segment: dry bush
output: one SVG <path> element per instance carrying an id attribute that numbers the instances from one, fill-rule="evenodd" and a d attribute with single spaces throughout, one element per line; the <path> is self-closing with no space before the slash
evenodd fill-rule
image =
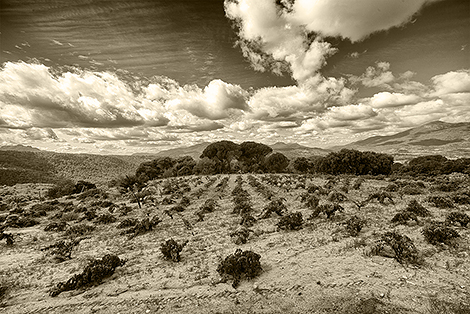
<path id="1" fill-rule="evenodd" d="M 13 235 L 9 233 L 6 233 L 4 232 L 5 226 L 0 226 L 0 241 L 4 239 L 6 240 L 6 244 L 9 246 L 12 246 L 14 242 Z"/>
<path id="2" fill-rule="evenodd" d="M 388 257 L 393 257 L 401 264 L 413 264 L 418 265 L 423 263 L 418 253 L 418 251 L 411 239 L 405 235 L 401 235 L 395 232 L 387 232 L 381 236 L 381 237 L 375 244 L 371 249 L 370 253 L 376 255 L 380 255 Z M 391 250 L 394 254 L 390 255 L 389 254 Z"/>
<path id="3" fill-rule="evenodd" d="M 322 214 L 326 215 L 329 220 L 332 216 L 333 216 L 338 212 L 343 212 L 344 208 L 338 204 L 334 203 L 326 203 L 328 204 L 323 204 L 315 208 L 313 212 L 309 218 L 308 219 L 310 220 L 316 218 L 321 214 Z"/>
<path id="4" fill-rule="evenodd" d="M 294 212 L 296 213 L 291 213 L 285 216 L 281 217 L 278 223 L 277 224 L 277 228 L 281 230 L 298 230 L 302 228 L 303 220 L 302 213 L 298 212 Z"/>
<path id="5" fill-rule="evenodd" d="M 121 235 L 125 235 L 127 234 L 129 238 L 130 239 L 136 236 L 141 235 L 153 230 L 153 228 L 157 226 L 162 220 L 159 217 L 155 216 L 151 219 L 147 218 L 145 218 L 140 221 L 135 225 L 128 229 L 121 232 Z"/>
<path id="6" fill-rule="evenodd" d="M 83 236 L 87 235 L 91 232 L 95 230 L 95 228 L 93 225 L 79 224 L 75 224 L 77 225 L 73 225 L 67 228 L 65 234 L 68 236 L 74 237 L 77 236 Z"/>
<path id="7" fill-rule="evenodd" d="M 275 213 L 280 216 L 283 216 L 287 210 L 287 208 L 285 204 L 284 203 L 285 200 L 281 198 L 277 198 L 279 199 L 272 200 L 269 204 L 267 204 L 260 215 L 258 219 L 265 219 L 271 217 L 272 213 Z"/>
<path id="8" fill-rule="evenodd" d="M 455 224 L 457 223 L 461 226 L 466 228 L 467 226 L 470 222 L 470 218 L 466 213 L 460 212 L 454 212 L 456 211 L 449 213 L 446 217 L 446 223 L 449 224 Z"/>
<path id="9" fill-rule="evenodd" d="M 116 222 L 117 219 L 112 214 L 108 213 L 105 213 L 100 215 L 96 218 L 95 223 L 102 224 L 110 224 Z"/>
<path id="10" fill-rule="evenodd" d="M 243 215 L 242 216 L 240 221 L 240 225 L 241 225 L 248 228 L 253 226 L 256 221 L 257 221 L 251 214 L 247 213 Z"/>
<path id="11" fill-rule="evenodd" d="M 227 256 L 224 260 L 220 262 L 217 268 L 217 272 L 221 275 L 223 280 L 233 279 L 232 287 L 236 288 L 238 286 L 242 278 L 252 279 L 260 274 L 262 270 L 260 260 L 261 256 L 258 254 L 251 251 L 242 251 L 241 249 L 237 249 L 235 253 Z"/>
<path id="12" fill-rule="evenodd" d="M 458 232 L 446 226 L 441 222 L 432 222 L 423 228 L 422 233 L 426 241 L 431 244 L 436 245 L 442 243 L 451 246 L 451 247 L 456 246 L 455 240 L 460 237 Z"/>
<path id="13" fill-rule="evenodd" d="M 238 245 L 245 244 L 247 243 L 250 233 L 250 232 L 254 232 L 253 231 L 247 228 L 242 226 L 235 231 L 231 233 L 230 234 L 230 238 L 231 236 L 233 242 Z"/>
<path id="14" fill-rule="evenodd" d="M 49 231 L 53 231 L 58 232 L 65 231 L 68 226 L 68 224 L 64 221 L 60 221 L 62 222 L 52 222 L 46 225 L 44 229 L 44 231 L 48 232 Z"/>
<path id="15" fill-rule="evenodd" d="M 171 260 L 174 262 L 179 262 L 181 258 L 180 257 L 180 253 L 188 242 L 187 240 L 180 244 L 178 244 L 175 240 L 171 239 L 170 239 L 163 243 L 162 242 L 161 247 L 160 249 L 163 255 L 166 259 Z"/>
<path id="16" fill-rule="evenodd" d="M 428 210 L 424 207 L 416 200 L 411 200 L 408 204 L 405 210 L 407 212 L 413 213 L 414 214 L 419 217 L 427 217 L 431 216 L 431 214 L 429 210 Z"/>
<path id="17" fill-rule="evenodd" d="M 118 224 L 116 228 L 122 229 L 124 228 L 128 228 L 134 226 L 139 222 L 138 219 L 134 218 L 126 218 Z"/>
<path id="18" fill-rule="evenodd" d="M 418 219 L 416 214 L 412 212 L 408 211 L 398 212 L 392 219 L 391 222 L 394 223 L 401 224 L 405 224 L 412 220 L 418 222 Z"/>
<path id="19" fill-rule="evenodd" d="M 65 291 L 84 289 L 93 286 L 99 285 L 102 281 L 104 279 L 111 276 L 114 272 L 116 268 L 125 264 L 125 261 L 120 259 L 117 255 L 107 254 L 101 259 L 92 260 L 85 268 L 82 273 L 76 274 L 65 282 L 60 282 L 55 287 L 50 290 L 49 294 L 54 297 Z"/>
<path id="20" fill-rule="evenodd" d="M 359 234 L 363 227 L 365 226 L 366 222 L 365 220 L 355 215 L 354 215 L 344 223 L 346 226 L 346 230 L 349 235 L 355 237 Z"/>
<path id="21" fill-rule="evenodd" d="M 448 197 L 441 196 L 435 195 L 431 195 L 425 200 L 428 202 L 434 205 L 435 207 L 443 209 L 449 208 L 453 208 L 455 207 L 453 201 Z"/>
<path id="22" fill-rule="evenodd" d="M 71 240 L 65 241 L 67 240 L 61 240 L 49 246 L 42 248 L 41 251 L 47 251 L 47 255 L 53 256 L 54 259 L 59 262 L 62 262 L 66 260 L 71 259 L 71 256 L 73 249 L 84 239 L 80 238 L 78 239 Z"/>

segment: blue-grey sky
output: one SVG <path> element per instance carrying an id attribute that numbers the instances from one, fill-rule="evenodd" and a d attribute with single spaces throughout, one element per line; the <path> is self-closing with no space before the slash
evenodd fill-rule
<path id="1" fill-rule="evenodd" d="M 57 151 L 103 153 L 120 153 L 149 152 L 176 146 L 226 139 L 236 141 L 253 140 L 266 143 L 294 142 L 309 146 L 326 147 L 380 134 L 389 134 L 435 120 L 450 122 L 470 121 L 470 3 L 466 0 L 359 0 L 345 2 L 341 0 L 240 0 L 168 1 L 152 0 L 126 1 L 86 0 L 66 1 L 0 0 L 0 145 L 23 144 Z"/>

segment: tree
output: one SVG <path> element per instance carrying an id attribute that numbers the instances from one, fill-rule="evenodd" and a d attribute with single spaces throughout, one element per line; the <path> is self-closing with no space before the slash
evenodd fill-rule
<path id="1" fill-rule="evenodd" d="M 136 171 L 136 176 L 140 180 L 145 182 L 151 180 L 162 178 L 164 173 L 169 169 L 170 169 L 175 165 L 176 161 L 169 157 L 161 157 L 148 162 L 144 162 L 140 164 Z"/>
<path id="2" fill-rule="evenodd" d="M 306 173 L 311 172 L 311 171 L 313 168 L 313 164 L 305 157 L 298 157 L 294 159 L 292 163 L 293 169 L 297 171 L 302 173 Z"/>
<path id="3" fill-rule="evenodd" d="M 241 153 L 239 145 L 230 141 L 220 141 L 211 144 L 205 148 L 203 152 L 200 157 L 202 160 L 206 157 L 216 162 L 217 166 L 217 173 L 230 173 L 231 171 L 230 162 L 231 164 L 232 159 L 237 158 Z"/>
<path id="4" fill-rule="evenodd" d="M 260 143 L 252 142 L 243 142 L 240 146 L 241 154 L 238 159 L 242 164 L 242 168 L 247 172 L 254 172 L 263 171 L 265 157 L 272 152 L 272 148 L 266 145 Z"/>
<path id="5" fill-rule="evenodd" d="M 289 159 L 284 155 L 281 153 L 277 152 L 268 156 L 265 160 L 265 164 L 264 166 L 268 173 L 269 172 L 274 173 L 278 173 L 282 172 L 286 169 L 289 164 Z"/>

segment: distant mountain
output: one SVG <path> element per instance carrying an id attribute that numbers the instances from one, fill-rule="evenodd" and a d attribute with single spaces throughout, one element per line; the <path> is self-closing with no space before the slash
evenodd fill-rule
<path id="1" fill-rule="evenodd" d="M 331 151 L 319 148 L 313 148 L 301 145 L 297 143 L 289 143 L 279 142 L 272 145 L 268 145 L 273 149 L 273 152 L 279 152 L 283 154 L 290 159 L 293 159 L 297 157 L 309 157 L 313 155 L 326 155 Z"/>
<path id="2" fill-rule="evenodd" d="M 19 145 L 12 145 L 2 146 L 0 147 L 0 151 L 22 151 L 37 152 L 42 151 L 39 149 L 34 147 L 21 145 L 22 144 L 17 144 Z"/>
<path id="3" fill-rule="evenodd" d="M 183 156 L 190 156 L 195 159 L 198 159 L 206 147 L 212 143 L 206 142 L 186 147 L 180 147 L 172 149 L 160 151 L 160 152 L 152 154 L 152 153 L 137 154 L 133 154 L 133 156 L 150 156 L 155 158 L 160 157 L 168 157 L 175 158 Z"/>
<path id="4" fill-rule="evenodd" d="M 333 147 L 332 149 L 337 150 L 342 148 L 357 149 L 362 151 L 368 150 L 392 154 L 403 159 L 408 159 L 418 155 L 440 154 L 450 158 L 470 157 L 470 122 L 458 123 L 448 123 L 436 121 L 392 135 L 384 136 L 376 136 L 342 146 Z"/>

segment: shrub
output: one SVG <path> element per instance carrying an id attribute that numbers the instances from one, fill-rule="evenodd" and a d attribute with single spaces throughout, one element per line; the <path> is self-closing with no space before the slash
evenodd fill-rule
<path id="1" fill-rule="evenodd" d="M 241 249 L 237 249 L 234 254 L 231 254 L 225 258 L 226 259 L 220 262 L 217 268 L 217 272 L 222 276 L 224 280 L 233 279 L 232 287 L 236 288 L 238 286 L 242 278 L 252 279 L 260 274 L 262 270 L 260 260 L 261 256 L 258 254 L 251 251 L 242 251 Z"/>
<path id="2" fill-rule="evenodd" d="M 278 223 L 277 224 L 278 229 L 285 230 L 298 230 L 302 228 L 303 220 L 302 213 L 298 212 L 294 213 L 291 213 L 285 216 L 281 217 Z"/>
<path id="3" fill-rule="evenodd" d="M 360 189 L 361 185 L 366 181 L 364 178 L 360 177 L 358 178 L 353 182 L 352 189 L 356 190 Z"/>
<path id="4" fill-rule="evenodd" d="M 447 198 L 449 197 L 437 196 L 429 196 L 426 201 L 434 205 L 435 207 L 443 209 L 448 208 L 454 208 L 454 204 L 451 199 Z"/>
<path id="5" fill-rule="evenodd" d="M 95 230 L 95 227 L 91 225 L 82 224 L 79 224 L 75 225 L 68 227 L 65 234 L 68 236 L 82 236 L 87 235 L 91 232 Z"/>
<path id="6" fill-rule="evenodd" d="M 84 192 L 78 195 L 77 200 L 84 200 L 88 198 L 95 198 L 93 199 L 100 198 L 104 199 L 108 198 L 108 194 L 107 193 L 102 191 L 99 189 L 94 188 L 94 189 L 87 190 Z"/>
<path id="7" fill-rule="evenodd" d="M 465 194 L 455 194 L 451 196 L 452 201 L 457 204 L 462 205 L 470 205 L 470 196 Z"/>
<path id="8" fill-rule="evenodd" d="M 250 232 L 254 232 L 246 227 L 242 227 L 231 233 L 230 232 L 230 236 L 233 240 L 235 244 L 239 245 L 247 243 Z"/>
<path id="9" fill-rule="evenodd" d="M 418 187 L 409 185 L 406 185 L 400 189 L 400 192 L 405 195 L 419 195 L 423 193 L 422 189 Z"/>
<path id="10" fill-rule="evenodd" d="M 252 206 L 251 205 L 248 201 L 244 201 L 246 202 L 236 203 L 232 212 L 234 214 L 244 215 L 252 212 L 253 210 Z"/>
<path id="11" fill-rule="evenodd" d="M 0 241 L 4 239 L 6 240 L 6 244 L 9 246 L 13 245 L 14 242 L 13 235 L 9 233 L 5 233 L 4 230 L 5 226 L 0 226 Z"/>
<path id="12" fill-rule="evenodd" d="M 180 205 L 184 207 L 186 207 L 190 205 L 190 200 L 187 196 L 183 196 L 181 200 L 180 201 Z"/>
<path id="13" fill-rule="evenodd" d="M 415 200 L 411 200 L 407 206 L 405 210 L 405 211 L 410 212 L 414 214 L 419 217 L 426 217 L 431 216 L 431 215 L 430 211 L 423 207 L 419 202 Z"/>
<path id="14" fill-rule="evenodd" d="M 331 202 L 342 202 L 348 199 L 347 198 L 343 193 L 337 191 L 333 191 L 328 194 L 327 200 Z"/>
<path id="15" fill-rule="evenodd" d="M 273 214 L 271 213 L 275 213 L 280 216 L 283 216 L 287 209 L 286 205 L 284 203 L 284 199 L 279 198 L 274 200 L 273 200 L 264 208 L 262 213 L 259 218 L 260 219 L 264 219 L 268 218 Z"/>
<path id="16" fill-rule="evenodd" d="M 60 222 L 52 222 L 46 225 L 46 226 L 44 229 L 44 231 L 54 231 L 58 232 L 66 230 L 67 226 L 68 226 L 66 222 L 64 221 Z"/>
<path id="17" fill-rule="evenodd" d="M 401 235 L 395 232 L 387 232 L 382 235 L 373 248 L 373 253 L 380 255 L 383 250 L 387 247 L 392 249 L 394 253 L 394 258 L 401 264 L 417 264 L 421 263 L 418 252 L 414 244 L 410 238 L 405 235 Z"/>
<path id="18" fill-rule="evenodd" d="M 458 232 L 446 226 L 440 222 L 432 222 L 423 228 L 422 233 L 426 241 L 431 244 L 436 245 L 442 243 L 446 244 L 450 246 L 454 246 L 454 240 L 460 236 Z"/>
<path id="19" fill-rule="evenodd" d="M 305 202 L 308 207 L 308 208 L 312 209 L 316 208 L 319 204 L 320 200 L 319 198 L 313 195 L 310 195 L 306 198 Z"/>
<path id="20" fill-rule="evenodd" d="M 446 223 L 451 224 L 459 223 L 461 226 L 466 228 L 467 226 L 470 222 L 470 218 L 466 213 L 458 212 L 452 212 L 448 214 L 446 218 Z"/>
<path id="21" fill-rule="evenodd" d="M 99 224 L 108 224 L 116 222 L 117 219 L 111 214 L 109 213 L 104 213 L 106 214 L 102 214 L 96 218 L 95 222 Z"/>
<path id="22" fill-rule="evenodd" d="M 240 225 L 247 227 L 252 227 L 256 221 L 256 220 L 252 215 L 247 213 L 247 214 L 242 215 L 241 222 L 240 220 Z"/>
<path id="23" fill-rule="evenodd" d="M 360 232 L 365 225 L 365 220 L 362 219 L 355 215 L 353 216 L 345 222 L 346 228 L 346 232 L 347 230 L 348 234 L 354 237 L 356 237 Z"/>
<path id="24" fill-rule="evenodd" d="M 121 229 L 131 227 L 136 225 L 139 221 L 137 219 L 133 218 L 126 218 L 118 224 L 117 228 Z"/>
<path id="25" fill-rule="evenodd" d="M 112 275 L 117 267 L 125 265 L 125 261 L 120 259 L 117 255 L 107 254 L 101 259 L 97 259 L 90 261 L 83 271 L 82 273 L 73 276 L 65 282 L 58 283 L 49 293 L 52 297 L 58 296 L 61 292 L 80 289 L 98 285 L 102 282 L 102 280 Z"/>
<path id="26" fill-rule="evenodd" d="M 161 248 L 160 249 L 163 255 L 166 259 L 171 260 L 174 262 L 179 262 L 180 260 L 180 253 L 188 242 L 187 240 L 182 243 L 183 244 L 178 244 L 175 240 L 171 239 L 170 239 L 166 241 L 167 242 L 161 244 Z"/>
<path id="27" fill-rule="evenodd" d="M 155 216 L 150 220 L 149 218 L 145 218 L 140 221 L 135 225 L 132 227 L 128 229 L 123 231 L 121 234 L 128 234 L 130 239 L 136 236 L 141 235 L 153 230 L 153 228 L 159 224 L 162 220 L 159 217 Z"/>
<path id="28" fill-rule="evenodd" d="M 68 259 L 71 259 L 71 255 L 74 248 L 76 246 L 80 243 L 82 239 L 74 239 L 76 240 L 64 241 L 66 240 L 61 240 L 47 247 L 41 249 L 41 251 L 48 251 L 48 255 L 52 255 L 58 262 L 62 262 Z"/>
<path id="29" fill-rule="evenodd" d="M 313 212 L 312 215 L 308 218 L 309 220 L 317 217 L 321 214 L 325 214 L 329 220 L 329 218 L 330 218 L 338 212 L 343 212 L 344 208 L 338 204 L 334 203 L 329 203 L 318 206 Z"/>
<path id="30" fill-rule="evenodd" d="M 371 201 L 372 200 L 376 199 L 380 204 L 385 205 L 385 201 L 388 199 L 392 205 L 394 202 L 392 197 L 389 192 L 384 191 L 380 191 L 375 193 L 370 194 L 368 198 L 363 202 L 366 203 L 367 203 Z"/>
<path id="31" fill-rule="evenodd" d="M 392 223 L 405 224 L 409 221 L 411 220 L 418 221 L 417 215 L 415 213 L 408 211 L 403 211 L 405 212 L 400 212 L 395 215 L 392 219 L 391 221 Z"/>

